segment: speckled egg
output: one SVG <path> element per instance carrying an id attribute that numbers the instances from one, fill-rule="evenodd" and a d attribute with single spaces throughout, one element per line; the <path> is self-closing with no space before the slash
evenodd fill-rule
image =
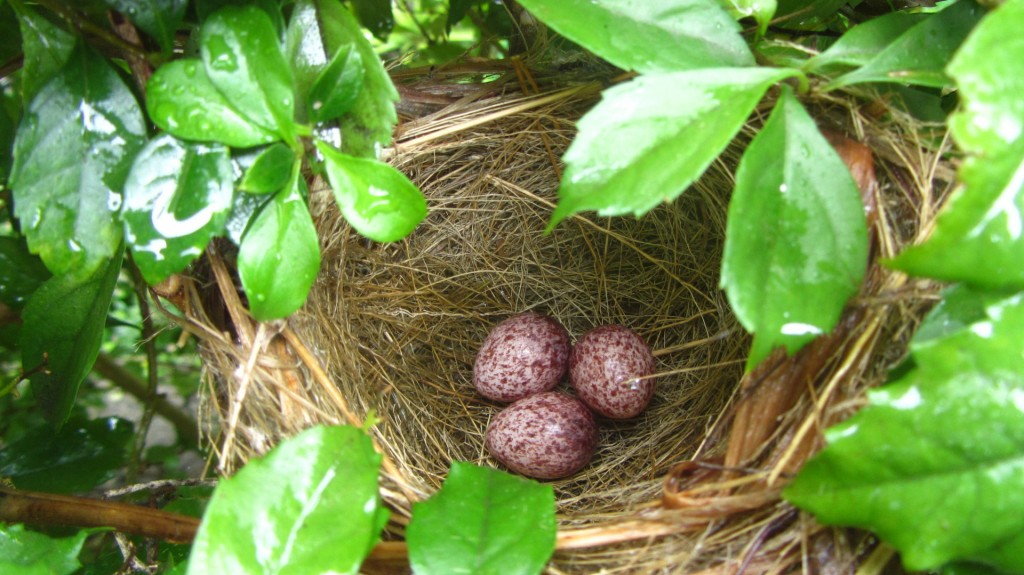
<path id="1" fill-rule="evenodd" d="M 520 400 L 505 408 L 492 419 L 486 431 L 486 446 L 490 454 L 514 472 L 539 479 L 554 479 L 572 475 L 584 467 L 592 458 L 597 442 L 597 427 L 593 416 L 589 409 L 576 398 L 557 392 L 544 392 Z"/>
<path id="2" fill-rule="evenodd" d="M 561 324 L 552 318 L 538 313 L 527 312 L 509 318 L 496 325 L 485 339 L 476 357 L 473 370 L 473 384 L 481 395 L 498 402 L 512 402 L 531 395 L 552 389 L 565 377 L 571 345 L 568 334 Z"/>
<path id="3" fill-rule="evenodd" d="M 644 410 L 652 398 L 655 387 L 654 378 L 650 377 L 655 371 L 655 360 L 646 342 L 635 332 L 621 325 L 605 325 L 587 332 L 578 340 L 571 353 L 569 364 L 569 379 L 579 398 L 599 414 L 612 419 L 626 419 L 636 416 Z"/>

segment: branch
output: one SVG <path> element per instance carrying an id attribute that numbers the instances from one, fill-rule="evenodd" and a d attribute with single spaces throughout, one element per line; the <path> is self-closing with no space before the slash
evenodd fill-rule
<path id="1" fill-rule="evenodd" d="M 94 365 L 94 370 L 113 384 L 141 401 L 149 401 L 149 395 L 146 383 L 134 374 L 111 359 L 108 355 L 100 353 Z M 160 415 L 174 426 L 180 443 L 191 446 L 198 446 L 199 440 L 198 425 L 189 415 L 179 409 L 162 396 L 158 395 L 152 398 L 152 404 L 156 414 Z"/>

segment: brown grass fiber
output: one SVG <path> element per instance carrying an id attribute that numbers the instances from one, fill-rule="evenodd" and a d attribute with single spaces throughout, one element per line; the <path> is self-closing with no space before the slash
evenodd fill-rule
<path id="1" fill-rule="evenodd" d="M 482 85 L 477 77 L 450 78 L 441 72 L 402 87 L 404 94 L 429 94 L 430 114 L 403 122 L 386 157 L 419 185 L 429 200 L 430 216 L 406 241 L 383 245 L 364 240 L 345 224 L 324 184 L 314 181 L 310 204 L 322 243 L 323 266 L 305 308 L 287 321 L 257 324 L 245 313 L 228 250 L 210 249 L 206 271 L 198 269 L 175 299 L 190 331 L 201 339 L 206 373 L 203 414 L 220 473 L 228 475 L 284 438 L 316 423 L 375 423 L 369 430 L 384 458 L 381 493 L 394 513 L 386 539 L 365 564 L 369 573 L 407 570 L 402 534 L 413 504 L 437 491 L 452 460 L 498 467 L 482 447 L 485 428 L 500 406 L 475 395 L 470 376 L 476 348 L 494 324 L 515 313 L 533 309 L 556 317 L 575 338 L 593 326 L 613 322 L 628 325 L 648 340 L 658 359 L 657 393 L 649 409 L 631 422 L 601 421 L 600 447 L 590 466 L 573 477 L 552 482 L 558 501 L 559 539 L 548 573 L 690 573 L 881 572 L 893 553 L 862 532 L 825 528 L 779 499 L 781 486 L 820 444 L 823 427 L 847 417 L 864 403 L 864 390 L 883 381 L 886 369 L 904 353 L 906 340 L 937 291 L 934 284 L 912 281 L 873 262 L 860 295 L 851 302 L 837 330 L 789 359 L 777 354 L 744 378 L 743 367 L 749 342 L 718 286 L 727 207 L 738 156 L 767 114 L 769 102 L 756 112 L 737 140 L 683 196 L 640 218 L 576 215 L 545 236 L 561 172 L 558 160 L 572 139 L 576 120 L 597 100 L 601 84 L 581 83 L 524 96 L 506 68 L 502 80 Z M 921 145 L 922 126 L 873 99 L 817 94 L 805 99 L 821 125 L 867 144 L 874 154 L 877 181 L 863 191 L 876 205 L 874 254 L 885 258 L 926 235 L 952 180 L 952 168 L 938 159 L 946 144 Z"/>

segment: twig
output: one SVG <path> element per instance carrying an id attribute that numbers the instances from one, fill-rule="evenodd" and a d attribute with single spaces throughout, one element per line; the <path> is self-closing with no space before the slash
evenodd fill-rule
<path id="1" fill-rule="evenodd" d="M 87 527 L 110 527 L 121 532 L 177 543 L 188 543 L 192 541 L 200 523 L 200 519 L 136 505 L 87 498 L 17 490 L 0 487 L 0 521 L 48 526 Z"/>
<path id="2" fill-rule="evenodd" d="M 146 383 L 105 354 L 100 353 L 93 367 L 94 371 L 120 389 L 142 401 L 148 401 Z M 156 395 L 151 400 L 154 411 L 173 425 L 178 436 L 179 443 L 193 447 L 198 446 L 199 442 L 198 423 L 186 413 L 175 406 L 161 395 Z"/>
<path id="3" fill-rule="evenodd" d="M 158 379 L 158 359 L 155 341 L 156 331 L 153 324 L 148 301 L 148 286 L 134 260 L 130 259 L 129 269 L 132 277 L 132 283 L 138 303 L 142 322 L 142 341 L 145 352 L 147 365 L 146 369 L 147 373 L 146 391 L 143 399 L 144 409 L 135 438 L 126 474 L 129 483 L 134 483 L 143 466 L 142 457 L 147 435 L 155 412 L 155 402 L 157 395 Z"/>

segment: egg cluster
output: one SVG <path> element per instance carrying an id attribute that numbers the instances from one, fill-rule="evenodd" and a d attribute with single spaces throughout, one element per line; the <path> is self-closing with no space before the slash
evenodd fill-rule
<path id="1" fill-rule="evenodd" d="M 567 330 L 553 318 L 529 311 L 509 318 L 494 327 L 482 344 L 472 369 L 474 386 L 480 394 L 495 401 L 511 404 L 493 418 L 486 431 L 486 446 L 490 454 L 515 472 L 540 479 L 556 479 L 576 473 L 590 461 L 597 446 L 597 427 L 594 414 L 613 419 L 629 419 L 642 412 L 653 397 L 655 361 L 650 349 L 639 335 L 622 325 L 604 325 L 588 331 L 572 346 Z M 576 397 L 553 390 L 567 376 Z"/>

